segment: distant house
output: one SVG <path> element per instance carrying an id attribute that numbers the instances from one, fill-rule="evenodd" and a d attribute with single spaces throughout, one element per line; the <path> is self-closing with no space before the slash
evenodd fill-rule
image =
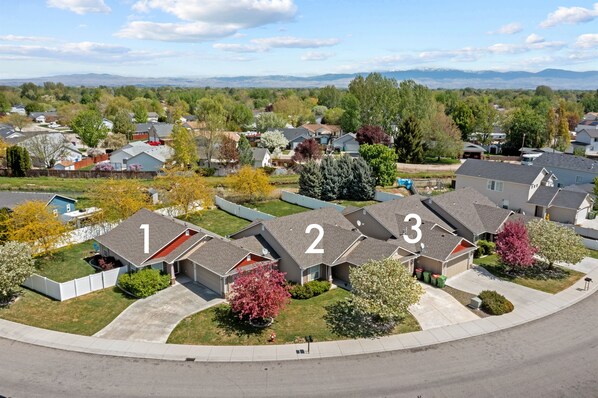
<path id="1" fill-rule="evenodd" d="M 135 126 L 135 129 L 134 134 L 138 135 L 141 134 L 148 134 L 152 125 L 151 123 L 137 123 L 133 126 Z"/>
<path id="2" fill-rule="evenodd" d="M 305 124 L 301 126 L 309 131 L 316 141 L 322 145 L 327 145 L 332 142 L 335 138 L 339 137 L 342 131 L 339 125 L 333 125 L 321 124 L 317 123 L 315 124 Z"/>
<path id="3" fill-rule="evenodd" d="M 24 192 L 8 191 L 0 191 L 0 209 L 7 209 L 11 211 L 16 207 L 26 202 L 39 201 L 46 203 L 46 206 L 52 209 L 53 213 L 58 216 L 75 210 L 75 205 L 77 200 L 65 196 L 52 193 Z"/>
<path id="4" fill-rule="evenodd" d="M 46 112 L 32 112 L 28 115 L 34 122 L 39 123 L 49 123 L 54 122 L 58 120 L 58 115 L 56 111 L 50 111 Z"/>
<path id="5" fill-rule="evenodd" d="M 160 170 L 172 155 L 174 151 L 170 147 L 163 145 L 157 146 L 153 146 L 140 141 L 132 142 L 117 150 L 111 153 L 110 158 L 110 163 L 114 169 L 119 171 L 131 169 L 131 165 L 139 165 L 142 171 L 156 171 Z"/>
<path id="6" fill-rule="evenodd" d="M 596 119 L 588 119 L 580 121 L 575 130 L 578 133 L 583 130 L 598 130 L 598 120 Z"/>
<path id="7" fill-rule="evenodd" d="M 586 155 L 598 155 L 598 129 L 586 128 L 581 129 L 577 130 L 575 141 L 571 142 L 571 145 L 566 152 L 569 153 L 573 153 L 576 148 L 583 148 Z"/>
<path id="8" fill-rule="evenodd" d="M 12 137 L 16 134 L 17 135 L 19 135 L 19 133 L 15 132 L 14 127 L 8 124 L 0 123 L 0 139 L 5 140 Z"/>
<path id="9" fill-rule="evenodd" d="M 149 129 L 149 141 L 154 142 L 158 142 L 162 143 L 167 142 L 172 140 L 170 138 L 174 125 L 170 123 L 153 123 Z"/>
<path id="10" fill-rule="evenodd" d="M 533 165 L 543 167 L 552 173 L 557 177 L 558 186 L 563 187 L 576 184 L 591 184 L 598 175 L 598 161 L 584 157 L 557 153 L 543 153 L 542 155 L 533 160 Z"/>
<path id="11" fill-rule="evenodd" d="M 308 139 L 312 138 L 311 133 L 309 130 L 303 127 L 296 128 L 285 128 L 280 130 L 284 136 L 289 142 L 287 148 L 291 149 L 295 149 L 299 144 Z"/>
<path id="12" fill-rule="evenodd" d="M 54 162 L 64 161 L 77 162 L 83 158 L 83 154 L 70 142 L 66 138 L 61 132 L 50 132 L 45 130 L 43 131 L 38 131 L 20 132 L 12 134 L 4 140 L 11 145 L 18 145 L 27 149 L 32 160 L 32 164 L 36 167 L 46 167 L 45 160 L 50 159 L 40 159 L 35 156 L 41 151 L 50 154 L 54 154 Z M 62 145 L 60 153 L 56 150 Z"/>
<path id="13" fill-rule="evenodd" d="M 158 113 L 154 112 L 148 112 L 147 119 L 148 122 L 153 123 L 158 123 L 159 119 L 159 117 Z"/>
<path id="14" fill-rule="evenodd" d="M 498 206 L 537 217 L 548 218 L 553 221 L 573 224 L 577 224 L 586 217 L 593 204 L 593 200 L 585 193 L 563 190 L 555 186 L 557 178 L 544 167 L 467 159 L 456 172 L 456 189 L 471 187 L 487 197 Z"/>
<path id="15" fill-rule="evenodd" d="M 54 166 L 53 169 L 58 170 L 75 170 L 75 163 L 71 161 L 63 161 L 65 160 L 57 162 Z"/>
<path id="16" fill-rule="evenodd" d="M 333 141 L 332 145 L 335 151 L 344 152 L 350 154 L 359 154 L 359 150 L 360 146 L 359 142 L 356 140 L 356 135 L 353 133 L 349 133 L 341 136 Z"/>
<path id="17" fill-rule="evenodd" d="M 254 163 L 254 167 L 258 168 L 261 167 L 272 167 L 271 159 L 271 155 L 270 151 L 266 148 L 252 148 Z"/>
<path id="18" fill-rule="evenodd" d="M 589 112 L 585 114 L 583 120 L 588 120 L 593 121 L 598 120 L 598 112 Z"/>
<path id="19" fill-rule="evenodd" d="M 482 146 L 472 143 L 468 142 L 464 142 L 463 145 L 463 159 L 470 159 L 468 158 L 477 159 L 482 159 L 484 154 L 486 151 Z"/>
<path id="20" fill-rule="evenodd" d="M 22 115 L 27 115 L 27 113 L 24 105 L 14 105 L 16 106 L 12 106 L 10 112 L 8 113 L 16 113 Z"/>
<path id="21" fill-rule="evenodd" d="M 103 118 L 102 122 L 105 127 L 110 131 L 112 131 L 114 123 L 108 119 L 104 118 Z"/>

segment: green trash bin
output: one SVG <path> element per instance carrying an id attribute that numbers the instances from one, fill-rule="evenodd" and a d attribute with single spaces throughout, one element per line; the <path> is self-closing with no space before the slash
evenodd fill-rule
<path id="1" fill-rule="evenodd" d="M 423 279 L 425 283 L 430 283 L 431 276 L 431 272 L 425 271 L 423 273 Z"/>
<path id="2" fill-rule="evenodd" d="M 437 282 L 436 286 L 440 288 L 444 288 L 445 286 L 446 281 L 447 277 L 445 275 L 441 275 L 437 280 Z"/>
<path id="3" fill-rule="evenodd" d="M 431 277 L 431 284 L 432 286 L 436 286 L 437 285 L 437 281 L 440 276 L 439 274 L 432 274 Z"/>

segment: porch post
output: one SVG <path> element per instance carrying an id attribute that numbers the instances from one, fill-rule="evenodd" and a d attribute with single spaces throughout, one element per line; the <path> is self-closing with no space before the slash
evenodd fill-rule
<path id="1" fill-rule="evenodd" d="M 176 275 L 175 277 L 174 267 L 172 263 L 167 263 L 167 272 L 170 276 L 171 280 L 171 285 L 174 285 L 176 281 Z"/>

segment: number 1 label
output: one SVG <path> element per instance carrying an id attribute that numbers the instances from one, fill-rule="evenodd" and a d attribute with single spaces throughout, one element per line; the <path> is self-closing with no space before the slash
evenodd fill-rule
<path id="1" fill-rule="evenodd" d="M 147 224 L 144 224 L 140 225 L 140 227 L 144 232 L 144 254 L 149 254 L 149 225 Z"/>

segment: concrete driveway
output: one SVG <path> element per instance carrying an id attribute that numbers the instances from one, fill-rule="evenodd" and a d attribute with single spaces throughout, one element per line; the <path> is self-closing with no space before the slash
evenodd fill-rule
<path id="1" fill-rule="evenodd" d="M 519 307 L 545 300 L 553 295 L 523 286 L 497 278 L 481 267 L 474 266 L 473 268 L 453 277 L 447 279 L 447 285 L 457 289 L 478 295 L 482 290 L 493 290 L 503 295 L 514 304 L 515 310 Z"/>
<path id="2" fill-rule="evenodd" d="M 199 284 L 190 282 L 183 284 L 178 283 L 148 298 L 138 300 L 124 311 L 108 325 L 93 336 L 104 338 L 122 340 L 165 343 L 169 335 L 179 322 L 188 316 L 199 311 L 220 303 L 224 301 L 214 292 Z"/>
<path id="3" fill-rule="evenodd" d="M 426 284 L 420 283 L 426 292 L 421 298 L 419 303 L 410 307 L 409 311 L 418 321 L 422 329 L 425 330 L 479 319 L 479 317 L 469 310 L 449 294 L 442 290 Z"/>

